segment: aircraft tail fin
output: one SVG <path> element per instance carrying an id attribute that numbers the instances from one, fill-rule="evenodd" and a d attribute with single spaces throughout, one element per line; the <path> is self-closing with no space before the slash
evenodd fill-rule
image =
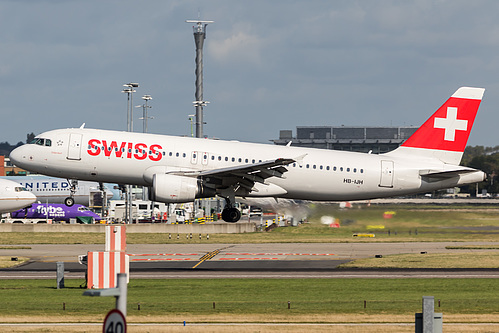
<path id="1" fill-rule="evenodd" d="M 481 88 L 461 87 L 411 136 L 397 149 L 387 154 L 390 155 L 407 155 L 418 158 L 436 158 L 445 163 L 457 165 L 459 164 L 468 140 L 473 124 L 476 115 L 484 93 L 485 89 Z"/>

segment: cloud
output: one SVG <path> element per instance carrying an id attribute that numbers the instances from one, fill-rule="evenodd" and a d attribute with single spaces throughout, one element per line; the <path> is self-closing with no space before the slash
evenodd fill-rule
<path id="1" fill-rule="evenodd" d="M 236 64 L 241 63 L 257 65 L 261 65 L 262 61 L 262 55 L 261 53 L 266 44 L 265 39 L 253 33 L 250 24 L 235 24 L 232 28 L 230 33 L 222 35 L 219 31 L 208 43 L 208 51 L 213 58 L 220 63 L 227 64 Z"/>

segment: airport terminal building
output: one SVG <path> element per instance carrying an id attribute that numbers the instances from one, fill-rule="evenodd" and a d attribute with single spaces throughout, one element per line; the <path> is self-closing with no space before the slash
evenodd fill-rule
<path id="1" fill-rule="evenodd" d="M 348 127 L 342 126 L 338 127 L 330 126 L 298 126 L 296 129 L 296 136 L 293 136 L 292 130 L 281 130 L 278 140 L 271 140 L 277 145 L 285 145 L 292 141 L 291 146 L 326 149 L 361 152 L 384 153 L 396 149 L 401 144 L 419 128 L 417 127 Z"/>

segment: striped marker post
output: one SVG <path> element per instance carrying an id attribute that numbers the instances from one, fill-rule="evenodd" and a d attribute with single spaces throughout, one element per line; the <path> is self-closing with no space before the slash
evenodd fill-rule
<path id="1" fill-rule="evenodd" d="M 88 259 L 87 276 L 87 288 L 90 289 L 115 288 L 117 285 L 117 273 L 127 273 L 127 282 L 129 282 L 129 256 L 122 252 L 88 252 L 87 261 Z"/>
<path id="2" fill-rule="evenodd" d="M 105 229 L 105 251 L 126 252 L 126 226 L 118 226 L 108 225 Z"/>

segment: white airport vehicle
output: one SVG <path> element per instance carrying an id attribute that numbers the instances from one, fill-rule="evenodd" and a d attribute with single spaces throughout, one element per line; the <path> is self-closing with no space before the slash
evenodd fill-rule
<path id="1" fill-rule="evenodd" d="M 132 216 L 133 220 L 149 220 L 160 221 L 164 220 L 166 223 L 167 217 L 168 209 L 165 203 L 155 202 L 140 200 L 133 200 L 132 205 Z M 108 218 L 112 220 L 119 221 L 124 221 L 126 213 L 125 211 L 126 207 L 126 200 L 111 200 L 109 203 L 108 214 Z M 154 211 L 151 206 L 154 204 Z M 154 216 L 151 216 L 152 212 L 154 213 Z"/>
<path id="2" fill-rule="evenodd" d="M 475 183 L 485 180 L 485 172 L 459 165 L 465 147 L 484 92 L 482 88 L 461 87 L 455 92 L 419 129 L 398 148 L 385 154 L 373 154 L 283 146 L 138 133 L 79 128 L 61 129 L 44 132 L 36 137 L 36 142 L 16 148 L 10 155 L 12 162 L 24 169 L 56 177 L 123 184 L 132 184 L 150 187 L 150 200 L 167 203 L 191 202 L 196 198 L 219 196 L 225 198 L 226 206 L 221 216 L 227 222 L 237 222 L 242 214 L 234 205 L 235 197 L 267 197 L 322 201 L 342 201 L 361 200 L 406 195 Z"/>
<path id="3" fill-rule="evenodd" d="M 34 203 L 37 199 L 35 195 L 29 192 L 25 189 L 19 184 L 13 181 L 4 179 L 0 179 L 0 213 L 6 213 L 10 212 L 27 207 Z"/>

